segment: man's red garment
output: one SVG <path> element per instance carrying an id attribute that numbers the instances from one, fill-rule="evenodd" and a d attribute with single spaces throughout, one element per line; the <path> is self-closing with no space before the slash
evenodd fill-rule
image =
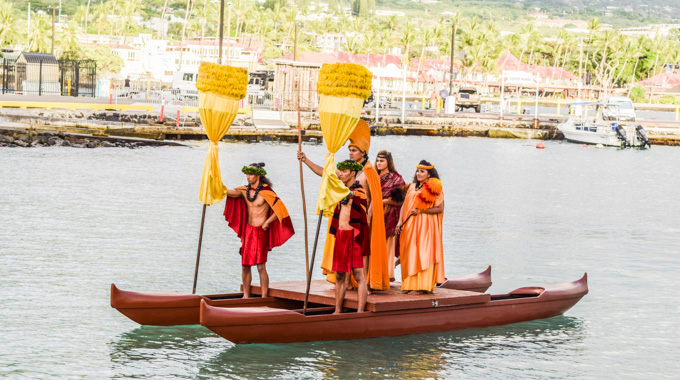
<path id="1" fill-rule="evenodd" d="M 240 251 L 242 258 L 242 266 L 251 266 L 259 264 L 266 263 L 267 261 L 269 234 L 259 226 L 257 227 L 246 225 L 244 235 L 242 239 L 243 243 Z"/>
<path id="2" fill-rule="evenodd" d="M 349 224 L 353 229 L 357 231 L 354 235 L 354 240 L 360 247 L 362 255 L 366 256 L 370 255 L 370 230 L 368 226 L 366 210 L 367 206 L 367 197 L 361 185 L 357 182 L 349 188 L 355 193 L 352 199 Z M 335 208 L 329 232 L 338 238 L 339 226 L 339 219 L 341 207 L 339 202 Z"/>
<path id="3" fill-rule="evenodd" d="M 266 250 L 264 257 L 266 263 L 266 252 L 285 243 L 295 232 L 290 218 L 288 212 L 283 203 L 269 185 L 263 185 L 259 193 L 270 206 L 270 217 L 272 212 L 276 214 L 277 218 L 270 224 L 269 228 L 265 231 L 258 227 L 266 236 L 266 238 L 256 238 L 257 244 L 249 243 L 248 234 L 248 227 L 255 228 L 247 224 L 248 218 L 248 212 L 246 201 L 243 197 L 235 198 L 227 198 L 224 213 L 225 218 L 231 228 L 236 232 L 242 243 L 241 249 L 239 251 L 242 256 L 242 262 L 246 263 L 246 257 L 251 257 L 250 247 L 262 247 L 256 249 Z M 245 187 L 241 186 L 234 190 L 245 190 Z"/>
<path id="4" fill-rule="evenodd" d="M 358 232 L 354 229 L 350 230 L 338 230 L 335 235 L 336 237 L 333 258 L 333 263 L 332 270 L 339 273 L 349 273 L 354 268 L 363 268 L 363 258 L 360 245 L 355 242 L 355 236 Z"/>

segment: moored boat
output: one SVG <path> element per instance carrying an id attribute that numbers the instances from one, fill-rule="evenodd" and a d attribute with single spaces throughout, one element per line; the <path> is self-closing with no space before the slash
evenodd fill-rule
<path id="1" fill-rule="evenodd" d="M 303 308 L 303 301 L 276 296 L 276 284 L 272 284 L 270 288 L 270 297 L 260 297 L 261 293 L 260 287 L 256 285 L 252 286 L 251 291 L 253 298 L 243 299 L 243 293 L 237 293 L 210 295 L 203 295 L 169 292 L 137 292 L 121 290 L 111 283 L 111 293 L 110 298 L 111 306 L 132 320 L 142 325 L 155 325 L 159 326 L 199 324 L 200 306 L 202 300 L 211 306 L 220 308 L 243 307 L 264 307 L 293 310 Z M 491 285 L 491 266 L 480 273 L 456 276 L 442 284 L 444 288 L 482 292 L 486 291 Z M 324 305 L 313 303 L 309 306 L 319 307 Z"/>
<path id="2" fill-rule="evenodd" d="M 515 323 L 552 317 L 562 314 L 571 308 L 588 292 L 587 275 L 574 282 L 542 287 L 523 287 L 506 294 L 490 295 L 481 293 L 439 288 L 430 294 L 413 296 L 396 292 L 386 297 L 370 295 L 364 313 L 351 312 L 340 314 L 332 314 L 335 309 L 331 306 L 309 308 L 305 316 L 301 310 L 289 310 L 265 307 L 237 308 L 220 308 L 211 306 L 202 299 L 200 310 L 200 324 L 233 343 L 274 343 L 382 337 L 470 328 L 477 328 Z M 314 290 L 310 294 L 310 299 L 315 298 L 318 303 L 328 304 L 328 293 L 326 289 Z M 356 294 L 349 292 L 344 306 L 356 304 Z"/>
<path id="3" fill-rule="evenodd" d="M 571 142 L 597 145 L 621 147 L 640 147 L 651 146 L 646 130 L 640 125 L 628 125 L 620 124 L 616 118 L 612 116 L 607 116 L 611 121 L 604 120 L 602 114 L 607 112 L 610 107 L 616 109 L 617 105 L 597 102 L 580 102 L 568 104 L 574 109 L 573 115 L 570 116 L 568 120 L 558 125 L 558 129 L 564 136 L 566 140 Z M 609 111 L 609 114 L 614 114 L 614 111 Z"/>

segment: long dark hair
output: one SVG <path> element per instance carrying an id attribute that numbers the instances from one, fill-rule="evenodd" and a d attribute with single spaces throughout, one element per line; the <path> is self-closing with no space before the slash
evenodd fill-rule
<path id="1" fill-rule="evenodd" d="M 271 181 L 265 176 L 260 176 L 260 182 L 271 187 L 272 185 Z M 257 168 L 263 168 L 265 165 L 265 163 L 261 162 L 259 163 L 251 163 L 249 166 Z"/>
<path id="2" fill-rule="evenodd" d="M 439 179 L 439 176 L 437 171 L 435 167 L 431 169 L 427 169 L 428 172 L 430 176 L 430 178 L 435 178 Z M 420 160 L 419 165 L 427 166 L 431 166 L 433 165 L 429 162 L 425 160 Z M 419 183 L 415 174 L 414 173 L 413 182 L 415 184 Z"/>
<path id="3" fill-rule="evenodd" d="M 377 169 L 377 159 L 380 158 L 384 158 L 387 162 L 387 168 L 390 173 L 392 173 L 396 172 L 396 171 L 392 156 L 390 152 L 386 150 L 382 150 L 380 151 L 379 151 L 376 157 L 376 161 L 374 167 L 375 165 Z"/>

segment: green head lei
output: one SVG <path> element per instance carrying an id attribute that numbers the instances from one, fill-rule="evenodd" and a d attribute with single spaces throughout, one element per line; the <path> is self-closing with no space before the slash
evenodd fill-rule
<path id="1" fill-rule="evenodd" d="M 337 164 L 337 169 L 340 170 L 345 170 L 349 169 L 349 170 L 357 172 L 362 170 L 364 166 L 359 163 L 352 161 L 346 160 L 348 161 L 343 161 Z"/>
<path id="2" fill-rule="evenodd" d="M 247 174 L 260 176 L 261 177 L 266 176 L 267 172 L 263 168 L 248 166 L 244 166 L 242 169 L 242 173 Z"/>

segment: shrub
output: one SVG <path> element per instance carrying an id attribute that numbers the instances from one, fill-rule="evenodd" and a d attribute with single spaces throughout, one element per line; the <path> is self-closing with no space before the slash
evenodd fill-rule
<path id="1" fill-rule="evenodd" d="M 629 91 L 629 96 L 634 103 L 639 103 L 644 102 L 646 92 L 644 88 L 640 86 L 635 86 Z"/>
<path id="2" fill-rule="evenodd" d="M 659 104 L 677 104 L 679 103 L 675 95 L 669 94 L 664 94 L 659 100 Z"/>

